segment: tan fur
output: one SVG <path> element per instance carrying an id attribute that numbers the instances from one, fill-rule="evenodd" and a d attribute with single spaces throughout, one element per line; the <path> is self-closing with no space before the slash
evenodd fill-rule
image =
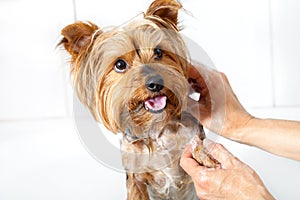
<path id="1" fill-rule="evenodd" d="M 189 114 L 184 112 L 187 102 L 189 88 L 187 80 L 187 67 L 189 63 L 188 52 L 183 40 L 178 32 L 178 11 L 182 6 L 178 2 L 171 0 L 156 0 L 150 6 L 142 19 L 132 21 L 120 27 L 115 27 L 108 30 L 100 29 L 92 23 L 77 22 L 68 26 L 62 30 L 63 38 L 61 42 L 72 57 L 71 62 L 72 66 L 71 71 L 74 78 L 74 86 L 81 102 L 87 106 L 97 121 L 102 123 L 113 133 L 122 132 L 123 136 L 121 147 L 123 165 L 127 172 L 127 178 L 128 200 L 166 199 L 197 199 L 191 179 L 179 166 L 179 158 L 185 146 L 196 134 L 200 140 L 198 151 L 202 156 L 208 153 L 201 147 L 201 141 L 205 136 L 201 125 Z M 152 99 L 163 96 L 167 99 L 166 107 L 157 113 L 147 110 L 145 104 L 148 99 Z M 145 84 L 154 77 L 160 77 L 163 82 L 163 87 L 158 91 L 151 91 Z M 217 161 L 208 156 L 204 159 L 197 159 L 202 164 L 208 163 L 210 168 L 218 165 Z M 117 63 L 120 59 L 126 63 L 126 69 L 121 72 L 116 69 Z M 161 58 L 155 52 L 158 48 L 162 51 Z"/>

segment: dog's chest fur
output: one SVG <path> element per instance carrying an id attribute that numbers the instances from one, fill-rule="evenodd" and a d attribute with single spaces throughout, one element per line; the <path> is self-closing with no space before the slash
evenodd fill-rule
<path id="1" fill-rule="evenodd" d="M 193 157 L 201 164 L 208 167 L 216 167 L 219 163 L 210 157 L 202 145 L 202 141 L 205 137 L 202 127 L 190 114 L 183 112 L 186 108 L 189 88 L 188 79 L 188 69 L 191 65 L 189 60 L 188 51 L 183 39 L 179 33 L 178 18 L 178 12 L 183 6 L 176 0 L 155 0 L 149 7 L 142 18 L 112 29 L 101 29 L 93 23 L 76 22 L 65 27 L 62 31 L 63 38 L 60 43 L 71 55 L 71 71 L 74 78 L 74 87 L 81 102 L 89 108 L 96 121 L 103 123 L 106 128 L 114 133 L 122 132 L 123 136 L 121 143 L 122 162 L 127 174 L 127 200 L 134 200 L 192 200 L 197 199 L 194 187 L 191 178 L 180 168 L 179 161 L 180 157 L 187 144 L 197 135 L 199 139 Z"/>
<path id="2" fill-rule="evenodd" d="M 177 162 L 169 167 L 168 167 L 163 170 L 154 172 L 152 174 L 154 181 L 152 185 L 147 186 L 149 197 L 152 200 L 184 200 L 182 199 L 195 200 L 199 198 L 196 198 L 194 186 L 192 181 L 190 177 L 185 173 L 182 170 L 179 166 Z"/>
<path id="3" fill-rule="evenodd" d="M 156 133 L 151 133 L 148 138 L 144 138 L 143 140 L 129 141 L 125 136 L 122 142 L 122 158 L 124 167 L 129 174 L 133 174 L 133 179 L 142 185 L 145 184 L 150 199 L 160 200 L 179 200 L 186 199 L 190 200 L 197 199 L 194 191 L 194 187 L 191 178 L 183 170 L 179 165 L 179 160 L 183 150 L 190 141 L 195 135 L 199 135 L 200 138 L 205 136 L 204 135 L 202 127 L 190 114 L 184 112 L 180 121 L 180 123 L 176 121 L 172 121 L 164 127 L 162 132 Z"/>

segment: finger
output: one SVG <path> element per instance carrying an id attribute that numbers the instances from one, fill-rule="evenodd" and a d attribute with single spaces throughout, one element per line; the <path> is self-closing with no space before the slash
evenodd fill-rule
<path id="1" fill-rule="evenodd" d="M 180 161 L 180 165 L 191 177 L 195 176 L 196 173 L 203 167 L 199 165 L 199 163 L 194 159 L 193 159 L 191 151 L 191 145 L 188 145 L 184 151 L 181 157 Z"/>
<path id="2" fill-rule="evenodd" d="M 199 70 L 196 69 L 194 65 L 190 64 L 189 63 L 188 68 L 189 78 L 195 79 L 199 79 L 198 78 L 200 75 Z"/>
<path id="3" fill-rule="evenodd" d="M 192 113 L 193 114 L 195 114 L 195 117 L 199 119 L 201 117 L 199 116 L 207 113 L 210 112 L 210 102 L 206 103 L 203 102 L 199 100 L 200 101 L 195 101 L 194 99 L 190 98 L 188 98 L 187 103 L 188 107 L 188 111 Z"/>
<path id="4" fill-rule="evenodd" d="M 199 63 L 193 62 L 194 63 L 189 63 L 188 68 L 189 77 L 196 79 L 205 74 L 207 74 L 211 73 L 216 70 L 213 69 L 209 67 L 203 65 Z"/>
<path id="5" fill-rule="evenodd" d="M 207 68 L 199 64 L 198 65 L 194 65 L 190 64 L 188 69 L 189 75 L 189 82 L 190 82 L 192 86 L 195 91 L 199 92 L 207 87 L 205 81 L 206 83 L 205 77 L 208 77 L 209 71 Z"/>
<path id="6" fill-rule="evenodd" d="M 203 144 L 206 149 L 207 149 L 209 154 L 211 155 L 221 163 L 223 169 L 231 169 L 235 167 L 240 161 L 227 150 L 223 145 L 216 143 L 215 143 L 208 139 L 204 139 Z"/>
<path id="7" fill-rule="evenodd" d="M 211 101 L 211 97 L 210 90 L 212 90 L 214 94 L 215 93 L 217 92 L 218 93 L 222 84 L 223 76 L 221 75 L 226 76 L 225 75 L 213 69 L 208 68 L 201 65 L 190 65 L 189 70 L 190 73 L 189 78 L 189 82 L 191 86 L 195 91 L 200 93 L 200 98 L 199 103 L 203 103 L 202 104 L 207 106 Z"/>
<path id="8" fill-rule="evenodd" d="M 211 118 L 211 109 L 210 104 L 206 105 L 199 101 L 199 102 L 196 101 L 190 98 L 188 98 L 188 104 L 187 102 L 188 108 L 187 106 L 187 111 L 191 114 L 197 119 L 199 120 L 201 124 L 205 126 L 207 128 L 209 128 L 209 126 Z"/>
<path id="9" fill-rule="evenodd" d="M 225 80 L 228 84 L 229 82 L 229 81 L 226 75 L 222 72 L 220 72 L 221 75 L 224 81 Z"/>
<path id="10" fill-rule="evenodd" d="M 192 144 L 188 144 L 186 148 L 184 150 L 182 154 L 182 157 L 189 158 L 193 158 L 192 155 L 191 148 Z"/>

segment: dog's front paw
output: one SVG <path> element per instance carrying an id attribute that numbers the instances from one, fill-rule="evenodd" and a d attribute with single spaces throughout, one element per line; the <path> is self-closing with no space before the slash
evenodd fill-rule
<path id="1" fill-rule="evenodd" d="M 214 158 L 209 154 L 209 150 L 203 147 L 203 141 L 197 134 L 192 140 L 191 145 L 192 143 L 191 149 L 192 155 L 195 160 L 201 165 L 206 166 L 204 167 L 215 168 L 220 167 L 221 164 Z"/>

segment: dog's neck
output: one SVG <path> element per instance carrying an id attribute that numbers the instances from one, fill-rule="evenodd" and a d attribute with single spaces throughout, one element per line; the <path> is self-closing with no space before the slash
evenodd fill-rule
<path id="1" fill-rule="evenodd" d="M 134 143 L 144 141 L 142 142 L 152 141 L 156 141 L 158 142 L 166 137 L 165 133 L 173 132 L 172 133 L 172 135 L 174 135 L 182 124 L 180 124 L 181 119 L 181 115 L 177 115 L 164 113 L 157 116 L 161 116 L 159 117 L 154 118 L 153 121 L 149 121 L 146 125 L 141 126 L 133 121 L 129 120 L 122 124 L 121 126 L 126 128 L 123 128 L 123 139 L 132 144 Z M 172 129 L 170 130 L 165 130 L 167 129 Z"/>
<path id="2" fill-rule="evenodd" d="M 195 121 L 191 115 L 185 113 L 180 122 L 176 121 L 170 121 L 158 132 L 150 131 L 146 133 L 147 137 L 138 138 L 136 137 L 132 137 L 129 131 L 124 133 L 123 141 L 121 141 L 122 159 L 124 167 L 128 173 L 134 173 L 141 182 L 146 182 L 148 191 L 151 199 L 195 199 L 193 190 L 194 190 L 191 178 L 183 171 L 179 165 L 179 160 L 183 150 L 193 137 L 202 132 L 202 127 Z M 146 173 L 147 178 L 144 177 Z"/>

